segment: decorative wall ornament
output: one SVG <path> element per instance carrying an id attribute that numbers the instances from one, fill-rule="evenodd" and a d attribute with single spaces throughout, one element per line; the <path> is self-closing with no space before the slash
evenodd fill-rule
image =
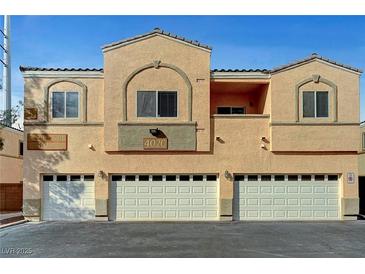
<path id="1" fill-rule="evenodd" d="M 319 83 L 320 75 L 314 74 L 312 75 L 313 79 L 314 84 L 315 83 Z"/>
<path id="2" fill-rule="evenodd" d="M 160 65 L 161 61 L 160 60 L 157 60 L 153 61 L 154 68 L 157 69 L 161 66 Z"/>

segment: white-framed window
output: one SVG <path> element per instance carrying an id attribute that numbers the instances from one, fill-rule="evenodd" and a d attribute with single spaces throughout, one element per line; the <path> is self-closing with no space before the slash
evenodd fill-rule
<path id="1" fill-rule="evenodd" d="M 246 114 L 246 109 L 245 107 L 229 106 L 220 106 L 218 107 L 217 108 L 217 114 Z"/>
<path id="2" fill-rule="evenodd" d="M 302 107 L 303 113 L 303 117 L 306 118 L 328 118 L 329 116 L 329 98 L 328 91 L 303 91 L 303 109 Z"/>
<path id="3" fill-rule="evenodd" d="M 137 91 L 137 117 L 177 117 L 177 91 Z"/>
<path id="4" fill-rule="evenodd" d="M 80 97 L 79 92 L 69 91 L 56 91 L 52 92 L 52 118 L 79 118 L 80 106 L 80 102 L 79 104 Z"/>

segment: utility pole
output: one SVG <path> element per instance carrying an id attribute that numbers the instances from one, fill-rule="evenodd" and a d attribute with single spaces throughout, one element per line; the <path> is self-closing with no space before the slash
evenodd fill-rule
<path id="1" fill-rule="evenodd" d="M 3 44 L 1 47 L 3 51 L 3 58 L 1 62 L 3 66 L 3 76 L 2 87 L 4 99 L 4 110 L 8 112 L 12 111 L 11 110 L 11 62 L 10 39 L 10 16 L 8 15 L 4 15 L 4 30 L 0 32 L 3 36 Z"/>

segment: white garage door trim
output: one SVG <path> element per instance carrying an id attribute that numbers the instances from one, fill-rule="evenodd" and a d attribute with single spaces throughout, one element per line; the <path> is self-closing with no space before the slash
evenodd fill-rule
<path id="1" fill-rule="evenodd" d="M 269 175 L 252 174 L 248 175 L 239 175 L 235 177 L 234 188 L 234 220 L 337 220 L 341 219 L 339 192 L 339 183 L 337 175 L 303 175 L 273 175 Z M 296 181 L 295 176 L 298 176 Z"/>
<path id="2" fill-rule="evenodd" d="M 42 205 L 42 220 L 51 221 L 70 221 L 91 220 L 95 219 L 95 190 L 94 175 L 79 175 L 75 174 L 71 175 L 66 175 L 58 174 L 56 175 L 43 175 L 43 182 Z"/>
<path id="3" fill-rule="evenodd" d="M 144 175 L 113 175 L 111 181 L 110 202 L 110 219 L 120 221 L 214 221 L 219 220 L 219 199 L 218 194 L 219 192 L 218 175 L 203 175 L 199 174 L 189 175 L 180 175 L 176 174 L 166 175 Z"/>

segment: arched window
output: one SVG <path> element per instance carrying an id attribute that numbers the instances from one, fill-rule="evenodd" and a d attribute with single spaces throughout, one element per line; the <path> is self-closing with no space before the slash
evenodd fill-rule
<path id="1" fill-rule="evenodd" d="M 337 121 L 337 86 L 332 82 L 324 78 L 319 75 L 312 75 L 312 77 L 306 79 L 297 84 L 295 93 L 296 101 L 296 121 L 307 121 L 322 120 L 327 121 L 329 120 L 335 122 Z"/>
<path id="2" fill-rule="evenodd" d="M 49 83 L 45 88 L 45 99 L 46 107 L 45 116 L 47 122 L 66 121 L 72 121 L 83 122 L 83 123 L 87 121 L 87 86 L 80 81 L 69 79 L 58 79 Z"/>

